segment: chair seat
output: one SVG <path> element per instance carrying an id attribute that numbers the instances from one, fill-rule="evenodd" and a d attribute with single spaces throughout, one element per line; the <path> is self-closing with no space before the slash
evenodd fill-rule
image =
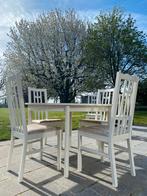
<path id="1" fill-rule="evenodd" d="M 64 121 L 60 119 L 42 119 L 40 120 L 32 120 L 32 123 L 38 123 L 38 124 L 51 122 L 55 122 Z"/>
<path id="2" fill-rule="evenodd" d="M 99 125 L 95 126 L 81 127 L 79 128 L 79 132 L 82 132 L 83 133 L 82 136 L 84 133 L 87 134 L 97 135 L 95 136 L 99 135 L 103 136 L 108 137 L 109 133 L 109 127 L 106 125 Z"/>
<path id="3" fill-rule="evenodd" d="M 86 119 L 95 119 L 96 115 L 95 113 L 89 113 L 91 114 L 86 114 Z"/>
<path id="4" fill-rule="evenodd" d="M 52 128 L 49 127 L 45 125 L 35 124 L 30 124 L 28 125 L 27 126 L 28 134 L 38 133 L 47 132 L 55 131 L 60 130 L 60 129 L 56 127 Z"/>
<path id="5" fill-rule="evenodd" d="M 80 120 L 80 127 L 88 127 L 91 126 L 89 127 L 94 126 L 106 125 L 109 123 L 106 121 L 101 121 L 93 119 L 84 119 Z"/>
<path id="6" fill-rule="evenodd" d="M 54 130 L 54 127 L 60 129 L 58 128 L 63 129 L 64 125 L 64 120 L 58 119 L 44 119 L 42 120 L 32 120 L 32 123 L 35 124 L 46 125 L 44 126 L 52 127 Z"/>

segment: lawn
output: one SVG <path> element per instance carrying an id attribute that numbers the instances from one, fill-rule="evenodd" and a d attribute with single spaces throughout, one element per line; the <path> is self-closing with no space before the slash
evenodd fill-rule
<path id="1" fill-rule="evenodd" d="M 6 108 L 0 108 L 0 141 L 4 140 L 8 140 L 10 137 L 10 131 L 9 116 L 8 109 Z M 85 116 L 85 114 L 83 113 L 81 113 L 77 112 L 79 113 L 74 112 L 72 115 L 72 119 L 73 123 L 72 122 L 73 129 L 76 129 L 78 126 L 79 120 L 84 118 Z M 64 113 L 62 112 L 50 112 L 49 114 L 49 118 L 59 118 L 64 119 Z M 26 110 L 26 117 L 27 115 L 27 108 Z"/>
<path id="2" fill-rule="evenodd" d="M 6 108 L 0 108 L 0 141 L 4 140 L 8 140 L 10 137 L 10 127 L 8 115 L 8 109 Z M 147 111 L 137 111 L 136 113 L 135 111 L 134 124 L 137 125 L 147 125 Z M 74 112 L 72 116 L 73 122 L 73 129 L 77 129 L 78 128 L 79 120 L 84 118 L 85 116 L 85 114 L 83 113 L 78 113 Z M 50 112 L 49 115 L 50 118 L 59 118 L 64 119 L 64 113 L 60 112 Z M 26 111 L 26 116 L 27 114 L 27 109 Z"/>

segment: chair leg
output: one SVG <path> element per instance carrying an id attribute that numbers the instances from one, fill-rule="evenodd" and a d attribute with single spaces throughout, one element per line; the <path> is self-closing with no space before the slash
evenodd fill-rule
<path id="1" fill-rule="evenodd" d="M 134 159 L 132 149 L 132 144 L 131 139 L 128 139 L 127 142 L 129 154 L 130 165 L 131 169 L 131 174 L 132 176 L 136 176 L 136 173 L 134 163 Z"/>
<path id="2" fill-rule="evenodd" d="M 98 149 L 101 153 L 104 153 L 104 142 L 97 141 Z M 104 162 L 104 156 L 102 154 L 101 158 L 101 162 Z"/>
<path id="3" fill-rule="evenodd" d="M 18 181 L 21 182 L 22 182 L 23 178 L 25 164 L 25 160 L 27 152 L 27 142 L 25 141 L 23 141 L 23 145 L 22 154 L 20 166 L 19 174 Z"/>
<path id="4" fill-rule="evenodd" d="M 41 138 L 40 141 L 40 160 L 42 160 L 43 154 L 43 138 Z"/>
<path id="5" fill-rule="evenodd" d="M 45 137 L 45 145 L 47 145 L 47 137 Z"/>
<path id="6" fill-rule="evenodd" d="M 109 144 L 109 153 L 111 166 L 112 174 L 112 183 L 114 187 L 118 187 L 118 183 L 116 169 L 116 164 L 115 159 L 114 148 L 113 144 Z"/>
<path id="7" fill-rule="evenodd" d="M 62 149 L 63 151 L 65 149 L 64 140 L 63 131 L 62 133 L 61 139 L 62 145 L 61 143 Z"/>
<path id="8" fill-rule="evenodd" d="M 9 149 L 8 162 L 7 167 L 7 171 L 11 170 L 10 169 L 11 161 L 13 152 L 14 144 L 14 138 L 15 137 L 11 136 L 10 146 Z"/>
<path id="9" fill-rule="evenodd" d="M 81 172 L 82 170 L 82 153 L 81 149 L 82 143 L 82 137 L 78 132 L 78 171 Z"/>
<path id="10" fill-rule="evenodd" d="M 72 146 L 72 131 L 71 129 L 69 135 L 70 147 Z"/>
<path id="11" fill-rule="evenodd" d="M 60 130 L 57 136 L 58 144 L 57 142 L 58 148 L 57 161 L 57 170 L 61 170 L 61 157 L 62 143 L 62 137 L 63 133 L 62 135 L 62 130 Z"/>
<path id="12" fill-rule="evenodd" d="M 33 147 L 32 149 L 33 144 L 31 143 L 29 143 L 28 146 L 29 152 L 33 152 L 32 151 Z M 31 159 L 32 158 L 32 154 L 29 154 L 29 158 Z"/>

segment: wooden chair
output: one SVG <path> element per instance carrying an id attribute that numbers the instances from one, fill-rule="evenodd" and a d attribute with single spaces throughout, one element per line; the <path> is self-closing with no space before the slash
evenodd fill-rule
<path id="1" fill-rule="evenodd" d="M 99 89 L 98 91 L 97 104 L 112 104 L 113 93 L 114 89 Z M 97 115 L 95 119 L 95 120 L 107 122 L 108 121 L 108 117 L 107 113 L 102 111 L 103 112 L 97 112 L 96 115 Z"/>
<path id="2" fill-rule="evenodd" d="M 27 125 L 26 122 L 25 110 L 24 105 L 23 94 L 22 90 L 21 79 L 19 75 L 13 75 L 15 76 L 8 77 L 6 86 L 7 94 L 7 99 L 8 103 L 9 113 L 11 128 L 11 140 L 9 153 L 8 160 L 8 165 L 7 169 L 10 170 L 13 148 L 15 147 L 14 142 L 15 138 L 18 138 L 22 140 L 23 147 L 21 156 L 21 160 L 19 172 L 19 176 L 18 178 L 20 183 L 23 179 L 24 169 L 25 165 L 25 161 L 26 155 L 32 154 L 35 153 L 40 152 L 40 157 L 42 160 L 43 152 L 43 138 L 47 136 L 51 136 L 58 135 L 58 150 L 57 163 L 57 167 L 60 171 L 61 167 L 61 141 L 62 129 L 61 129 L 57 127 L 52 127 L 51 129 L 47 126 L 40 124 L 31 124 Z M 37 141 L 40 141 L 40 149 L 34 151 L 34 150 L 30 152 L 30 149 L 27 149 L 28 144 L 32 143 Z"/>
<path id="3" fill-rule="evenodd" d="M 60 127 L 63 129 L 64 123 L 64 121 L 60 119 L 49 119 L 48 116 L 48 111 L 34 111 L 34 120 L 33 118 L 32 123 L 42 124 L 50 126 L 50 127 L 53 126 L 53 127 L 58 125 Z M 28 102 L 31 103 L 47 103 L 47 90 L 45 89 L 40 89 L 36 88 L 28 87 Z M 45 142 L 47 145 L 47 138 L 45 138 Z"/>
<path id="4" fill-rule="evenodd" d="M 98 98 L 97 100 L 98 96 L 97 97 L 98 93 L 94 92 L 96 93 L 92 93 L 88 95 L 88 104 L 97 104 L 97 102 Z M 86 115 L 86 119 L 89 119 L 87 120 L 92 119 L 96 119 L 96 112 L 93 112 L 89 111 Z"/>
<path id="5" fill-rule="evenodd" d="M 99 112 L 99 111 L 97 112 L 88 112 L 88 114 L 86 114 L 86 118 L 81 120 L 81 122 L 80 120 L 81 125 L 86 126 L 90 125 L 91 126 L 93 124 L 97 124 L 97 121 L 102 121 L 100 122 L 107 123 L 108 121 L 108 113 L 107 113 L 104 111 Z M 95 100 L 91 103 L 93 104 L 110 104 L 112 103 L 113 93 L 114 89 L 98 89 L 98 93 L 96 95 L 95 93 L 95 98 L 93 99 L 92 100 Z M 91 99 L 89 97 L 89 100 L 91 100 Z M 90 105 L 91 102 L 89 102 Z"/>
<path id="6" fill-rule="evenodd" d="M 112 174 L 112 182 L 114 187 L 117 187 L 118 185 L 116 170 L 115 156 L 114 149 L 114 145 L 116 142 L 123 141 L 127 141 L 127 145 L 128 147 L 124 150 L 128 151 L 129 155 L 132 176 L 136 175 L 135 171 L 131 140 L 132 132 L 132 125 L 134 113 L 138 83 L 139 79 L 135 76 L 131 76 L 127 74 L 123 74 L 119 71 L 117 74 L 115 86 L 112 103 L 111 116 L 110 118 L 109 125 L 103 125 L 100 123 L 87 127 L 81 126 L 78 132 L 78 170 L 81 171 L 82 169 L 82 151 L 85 151 L 97 154 L 98 152 L 101 156 L 105 156 L 110 159 Z M 103 143 L 107 143 L 108 145 L 108 153 L 104 153 L 104 150 L 100 148 L 99 151 L 90 149 L 86 147 L 82 146 L 82 137 L 84 136 L 90 138 L 92 138 Z"/>

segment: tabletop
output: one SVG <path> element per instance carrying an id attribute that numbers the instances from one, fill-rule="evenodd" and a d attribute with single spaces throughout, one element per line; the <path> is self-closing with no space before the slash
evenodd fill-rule
<path id="1" fill-rule="evenodd" d="M 105 110 L 105 111 L 110 109 L 111 108 L 111 104 L 89 104 L 81 103 L 83 104 L 71 103 L 26 103 L 25 105 L 29 107 L 27 108 L 34 109 L 47 109 L 45 110 L 52 109 L 57 109 L 57 110 L 61 109 L 61 110 L 66 108 L 64 107 L 69 107 L 71 109 L 77 111 L 75 110 L 80 110 L 84 111 L 91 110 L 93 111 L 98 109 L 101 110 Z"/>

